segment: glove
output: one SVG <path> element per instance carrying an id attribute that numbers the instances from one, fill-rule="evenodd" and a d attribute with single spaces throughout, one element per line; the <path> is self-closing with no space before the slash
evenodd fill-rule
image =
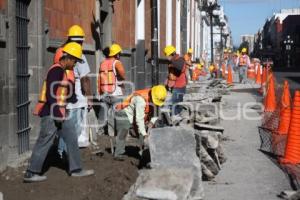
<path id="1" fill-rule="evenodd" d="M 54 120 L 55 125 L 57 128 L 58 129 L 62 129 L 63 120 Z"/>

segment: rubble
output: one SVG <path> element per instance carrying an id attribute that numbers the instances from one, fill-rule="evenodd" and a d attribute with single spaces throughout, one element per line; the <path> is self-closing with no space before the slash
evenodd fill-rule
<path id="1" fill-rule="evenodd" d="M 150 165 L 151 169 L 141 170 L 138 178 L 136 182 L 131 188 L 127 195 L 124 196 L 123 200 L 169 199 L 178 199 L 182 200 L 189 199 L 204 199 L 204 193 L 202 180 L 211 181 L 221 171 L 221 166 L 226 160 L 222 145 L 224 128 L 218 125 L 220 121 L 219 112 L 219 103 L 222 99 L 222 95 L 227 94 L 229 90 L 227 85 L 224 81 L 218 80 L 206 80 L 199 83 L 190 83 L 187 88 L 187 94 L 184 95 L 184 101 L 179 104 L 183 108 L 181 114 L 171 116 L 171 111 L 167 108 L 160 110 L 159 120 L 155 124 L 156 128 L 150 130 L 149 146 L 151 161 Z"/>

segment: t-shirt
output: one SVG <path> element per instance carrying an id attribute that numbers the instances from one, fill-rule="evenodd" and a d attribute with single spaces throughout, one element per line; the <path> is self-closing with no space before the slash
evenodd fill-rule
<path id="1" fill-rule="evenodd" d="M 87 107 L 87 97 L 83 95 L 82 90 L 80 79 L 90 73 L 90 68 L 85 56 L 83 54 L 82 56 L 82 60 L 85 62 L 81 63 L 77 62 L 73 70 L 74 70 L 75 80 L 75 93 L 77 100 L 77 102 L 75 103 L 68 103 L 67 108 L 67 109 L 71 109 Z"/>
<path id="2" fill-rule="evenodd" d="M 48 72 L 46 80 L 46 98 L 47 100 L 40 113 L 39 116 L 42 117 L 51 115 L 53 117 L 58 118 L 62 118 L 63 116 L 59 108 L 60 108 L 57 103 L 57 96 L 56 96 L 58 88 L 61 85 L 59 84 L 63 79 L 65 71 L 60 67 L 54 67 Z M 69 84 L 68 85 L 67 92 L 69 95 L 71 89 Z M 71 94 L 71 97 L 65 101 L 70 102 L 72 98 Z"/>

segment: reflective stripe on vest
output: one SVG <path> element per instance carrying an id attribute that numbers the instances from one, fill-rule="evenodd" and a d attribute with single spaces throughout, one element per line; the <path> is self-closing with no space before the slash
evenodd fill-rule
<path id="1" fill-rule="evenodd" d="M 145 111 L 145 118 L 144 118 L 146 122 L 150 120 L 150 116 L 151 112 L 152 112 L 150 107 L 151 99 L 151 89 L 142 89 L 144 90 L 139 90 L 135 91 L 132 95 L 128 96 L 122 103 L 117 104 L 116 109 L 118 110 L 120 110 L 124 109 L 130 105 L 131 101 L 134 96 L 140 96 L 144 99 L 146 103 Z"/>
<path id="2" fill-rule="evenodd" d="M 72 70 L 65 70 L 64 77 L 63 75 L 63 79 L 60 83 L 59 86 L 55 95 L 56 95 L 57 100 L 57 104 L 60 108 L 59 109 L 63 116 L 65 116 L 66 99 L 68 96 L 69 95 L 68 86 L 70 82 L 71 82 L 73 85 L 75 80 L 72 75 L 73 74 L 74 74 Z M 41 112 L 47 101 L 47 84 L 46 79 L 43 83 L 41 92 L 40 93 L 38 102 L 33 111 L 33 114 L 36 115 L 40 115 Z M 50 70 L 56 67 L 61 67 L 61 65 L 57 64 L 55 64 L 51 66 L 48 71 L 47 74 L 51 71 Z"/>
<path id="3" fill-rule="evenodd" d="M 114 62 L 117 60 L 113 59 L 105 59 L 101 64 L 99 69 L 98 80 L 98 90 L 99 94 L 106 93 L 112 94 L 116 89 L 117 80 L 114 68 Z"/>

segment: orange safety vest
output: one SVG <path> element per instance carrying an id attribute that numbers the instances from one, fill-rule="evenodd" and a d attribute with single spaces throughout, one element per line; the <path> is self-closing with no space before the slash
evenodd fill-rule
<path id="1" fill-rule="evenodd" d="M 63 75 L 63 80 L 61 81 L 59 86 L 55 95 L 56 95 L 57 100 L 57 104 L 60 108 L 59 109 L 63 116 L 65 116 L 66 100 L 69 94 L 68 88 L 68 84 L 71 82 L 73 85 L 75 81 L 75 79 L 69 79 L 73 77 L 68 74 L 69 73 L 73 71 L 71 70 L 65 70 L 64 77 Z M 40 113 L 47 102 L 47 82 L 45 79 L 43 82 L 42 89 L 39 96 L 38 102 L 35 107 L 33 111 L 33 115 L 40 115 Z M 53 64 L 49 69 L 47 73 L 48 74 L 50 70 L 56 67 L 61 67 L 61 65 L 57 64 Z"/>
<path id="2" fill-rule="evenodd" d="M 239 59 L 239 66 L 243 66 L 247 65 L 247 56 L 243 57 L 245 56 L 240 56 Z"/>
<path id="3" fill-rule="evenodd" d="M 168 68 L 169 71 L 168 76 L 167 84 L 169 88 L 177 87 L 180 88 L 185 86 L 186 84 L 186 75 L 185 73 L 187 68 L 185 63 L 180 74 L 178 77 L 175 74 L 175 70 L 172 66 L 171 63 Z M 177 55 L 174 59 L 175 60 L 180 59 L 181 57 Z"/>
<path id="4" fill-rule="evenodd" d="M 54 64 L 58 64 L 60 60 L 63 55 L 63 47 L 59 47 L 56 51 L 56 52 L 54 56 L 53 62 Z M 66 70 L 68 77 L 69 80 L 73 80 L 74 79 L 75 81 L 75 75 L 73 70 Z"/>
<path id="5" fill-rule="evenodd" d="M 121 110 L 129 106 L 131 102 L 132 97 L 136 96 L 140 96 L 145 100 L 146 104 L 145 111 L 145 122 L 148 122 L 150 120 L 153 109 L 152 110 L 150 105 L 151 101 L 151 89 L 142 89 L 144 90 L 139 90 L 135 91 L 132 95 L 128 96 L 123 102 L 116 105 L 116 110 Z"/>
<path id="6" fill-rule="evenodd" d="M 98 90 L 99 94 L 106 93 L 112 94 L 116 89 L 116 84 L 117 80 L 113 65 L 116 60 L 114 59 L 105 59 L 101 64 L 99 69 L 98 78 Z"/>
<path id="7" fill-rule="evenodd" d="M 196 67 L 193 71 L 192 76 L 192 80 L 194 81 L 198 80 L 199 77 L 201 73 L 201 70 Z"/>

